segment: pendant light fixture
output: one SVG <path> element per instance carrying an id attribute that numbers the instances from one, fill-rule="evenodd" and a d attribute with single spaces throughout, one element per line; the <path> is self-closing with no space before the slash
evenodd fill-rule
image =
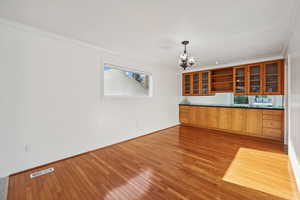
<path id="1" fill-rule="evenodd" d="M 189 57 L 187 52 L 186 47 L 189 43 L 189 41 L 182 41 L 182 43 L 184 46 L 184 51 L 182 55 L 181 53 L 179 60 L 179 64 L 184 70 L 188 67 L 190 67 L 194 65 L 195 63 L 195 59 L 193 57 Z"/>

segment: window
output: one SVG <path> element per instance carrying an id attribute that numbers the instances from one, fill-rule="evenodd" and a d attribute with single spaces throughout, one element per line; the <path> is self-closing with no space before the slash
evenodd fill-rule
<path id="1" fill-rule="evenodd" d="M 152 76 L 148 74 L 143 72 L 139 72 L 135 70 L 132 70 L 121 67 L 116 66 L 109 64 L 104 64 L 104 95 L 107 96 L 150 96 L 151 77 Z"/>

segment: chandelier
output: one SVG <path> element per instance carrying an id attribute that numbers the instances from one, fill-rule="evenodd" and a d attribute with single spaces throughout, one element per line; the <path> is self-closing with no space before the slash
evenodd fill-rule
<path id="1" fill-rule="evenodd" d="M 182 43 L 184 46 L 184 53 L 180 55 L 179 64 L 184 70 L 188 67 L 190 67 L 195 64 L 195 59 L 193 57 L 189 57 L 187 52 L 186 47 L 189 43 L 189 41 L 183 41 Z"/>

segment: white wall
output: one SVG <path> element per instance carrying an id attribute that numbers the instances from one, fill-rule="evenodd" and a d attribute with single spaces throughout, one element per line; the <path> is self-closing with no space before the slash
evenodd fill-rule
<path id="1" fill-rule="evenodd" d="M 287 52 L 288 64 L 288 90 L 289 88 L 288 97 L 288 104 L 289 132 L 289 154 L 293 169 L 297 179 L 298 187 L 300 186 L 300 165 L 299 161 L 300 157 L 300 122 L 299 124 L 300 118 L 300 76 L 299 78 L 300 72 L 300 14 L 297 15 L 295 24 L 294 31 L 290 40 Z M 299 6 L 299 2 L 296 9 L 298 14 L 300 11 Z"/>
<path id="2" fill-rule="evenodd" d="M 178 83 L 176 69 L 168 66 L 150 65 L 143 62 L 130 60 L 119 55 L 115 55 L 103 49 L 48 33 L 22 25 L 1 20 L 0 25 L 0 132 L 0 155 L 1 159 L 0 170 L 0 177 L 43 164 L 118 142 L 178 124 Z M 151 73 L 153 77 L 153 97 L 135 98 L 103 98 L 103 74 L 102 67 L 103 61 L 118 65 L 124 65 Z"/>

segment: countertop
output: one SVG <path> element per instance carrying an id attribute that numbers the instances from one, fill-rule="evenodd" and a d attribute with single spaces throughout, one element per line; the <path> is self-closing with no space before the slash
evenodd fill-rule
<path id="1" fill-rule="evenodd" d="M 229 104 L 196 104 L 186 103 L 188 104 L 183 103 L 178 105 L 189 106 L 193 106 L 210 107 L 217 107 L 240 108 L 247 108 L 252 109 L 250 108 L 259 109 L 263 109 L 280 110 L 284 110 L 284 107 L 282 106 L 275 106 L 259 105 L 245 105 L 231 104 L 227 105 Z"/>

